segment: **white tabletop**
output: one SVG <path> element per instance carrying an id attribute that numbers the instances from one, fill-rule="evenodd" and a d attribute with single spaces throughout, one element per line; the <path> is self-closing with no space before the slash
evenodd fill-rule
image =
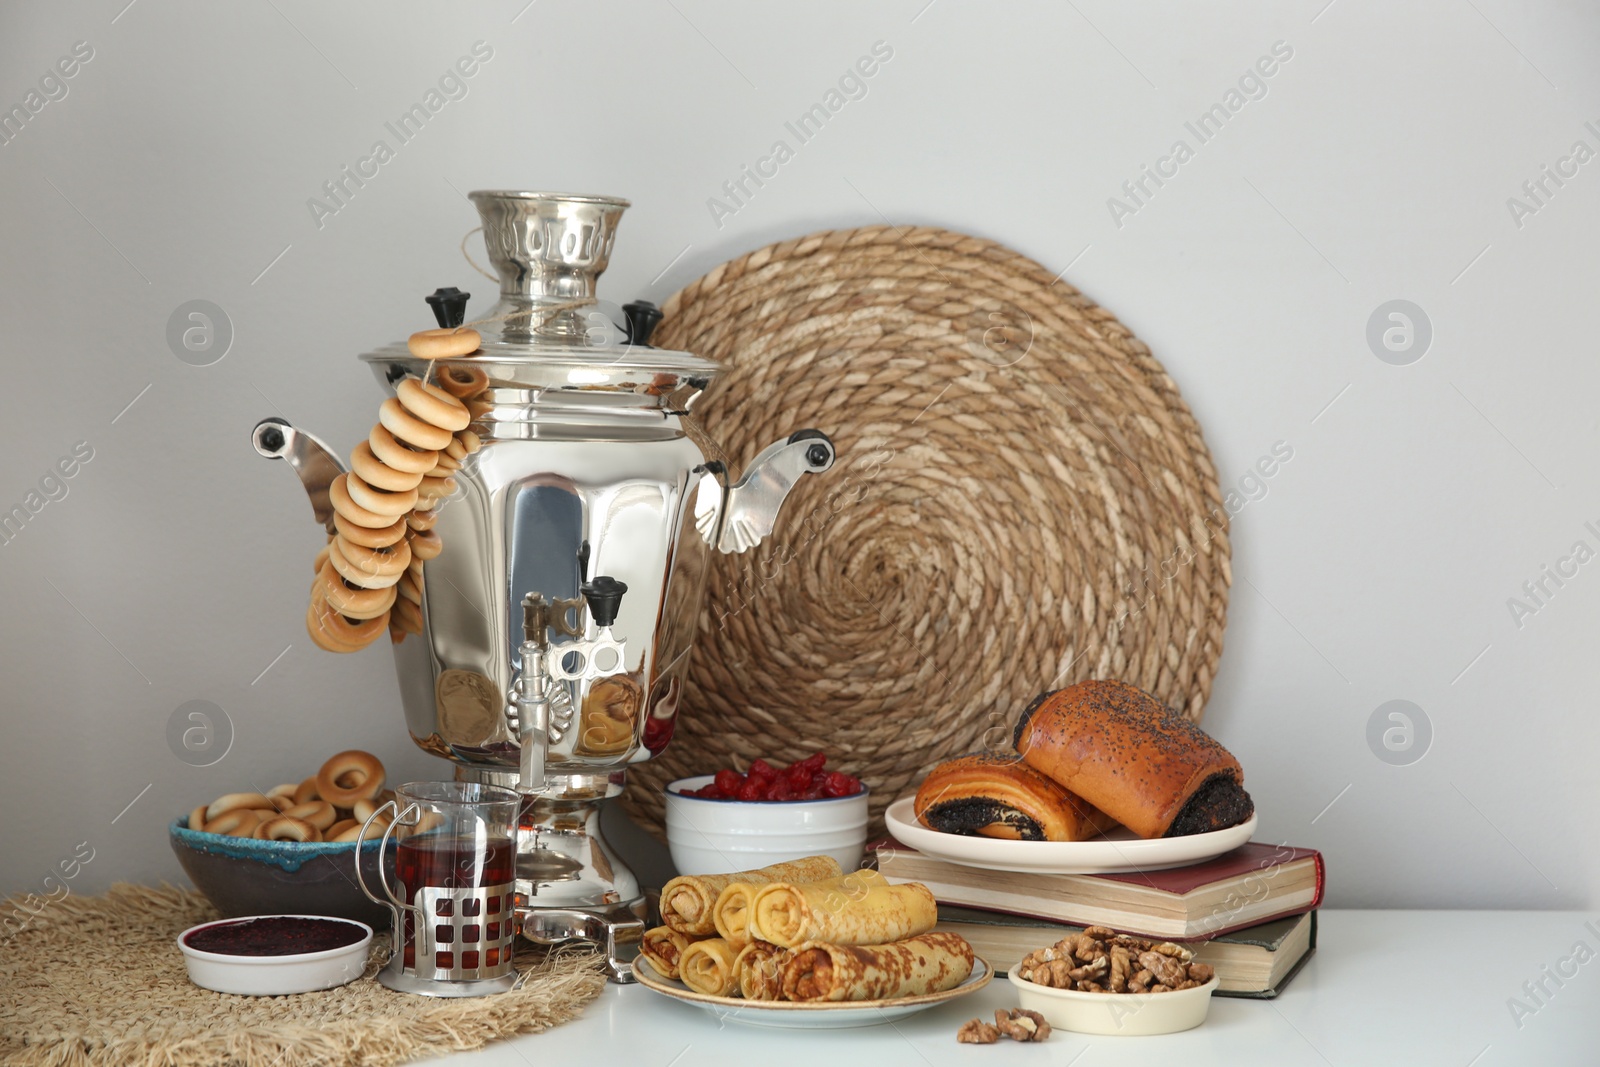
<path id="1" fill-rule="evenodd" d="M 609 986 L 579 1019 L 555 1029 L 430 1062 L 461 1067 L 554 1067 L 595 1064 L 635 1067 L 876 1067 L 1003 1063 L 1025 1067 L 1097 1067 L 1114 1063 L 1198 1067 L 1270 1064 L 1279 1067 L 1368 1067 L 1374 1065 L 1469 1067 L 1600 1065 L 1600 916 L 1571 912 L 1323 911 L 1317 953 L 1280 997 L 1273 1001 L 1215 998 L 1207 1022 L 1190 1032 L 1153 1038 L 1090 1037 L 1059 1031 L 1039 1045 L 960 1046 L 954 1036 L 962 1021 L 1016 1004 L 1008 982 L 997 977 L 986 989 L 897 1022 L 859 1029 L 790 1031 L 750 1027 L 665 998 L 639 986 Z M 1513 1017 L 1512 997 L 1529 1009 Z"/>

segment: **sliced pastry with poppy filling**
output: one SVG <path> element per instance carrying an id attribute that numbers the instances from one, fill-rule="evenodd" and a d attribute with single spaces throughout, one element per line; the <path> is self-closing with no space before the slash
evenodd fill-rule
<path id="1" fill-rule="evenodd" d="M 937 765 L 917 791 L 913 810 L 920 824 L 939 832 L 1017 840 L 1042 841 L 1081 841 L 1096 837 L 1117 824 L 1114 820 L 1016 757 L 973 753 Z"/>

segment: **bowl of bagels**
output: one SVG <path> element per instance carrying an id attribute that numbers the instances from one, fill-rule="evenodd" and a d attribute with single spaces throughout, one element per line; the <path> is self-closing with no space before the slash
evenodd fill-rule
<path id="1" fill-rule="evenodd" d="M 331 756 L 316 772 L 299 781 L 282 783 L 264 792 L 252 789 L 227 793 L 172 821 L 168 840 L 188 877 L 224 917 L 286 913 L 347 919 L 382 927 L 387 924 L 389 911 L 366 898 L 356 881 L 355 855 L 359 852 L 367 884 L 377 885 L 380 837 L 388 824 L 384 814 L 369 820 L 393 795 L 385 788 L 386 770 L 376 756 L 358 749 Z"/>

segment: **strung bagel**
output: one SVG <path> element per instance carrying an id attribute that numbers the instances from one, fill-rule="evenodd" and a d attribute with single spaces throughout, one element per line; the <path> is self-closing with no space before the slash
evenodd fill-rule
<path id="1" fill-rule="evenodd" d="M 365 580 L 366 576 L 379 577 L 398 576 L 406 571 L 414 554 L 409 540 L 402 540 L 391 546 L 379 549 L 370 548 L 357 544 L 351 544 L 341 536 L 334 541 L 334 550 Z M 329 560 L 333 562 L 333 552 Z"/>
<path id="2" fill-rule="evenodd" d="M 432 475 L 436 477 L 441 477 L 453 474 L 461 469 L 462 463 L 449 455 L 448 449 L 438 453 L 438 460 Z"/>
<path id="3" fill-rule="evenodd" d="M 272 807 L 272 802 L 266 795 L 254 792 L 247 793 L 232 793 L 224 795 L 213 802 L 207 808 L 205 818 L 208 825 L 224 814 L 235 810 L 267 808 Z"/>
<path id="4" fill-rule="evenodd" d="M 379 410 L 379 422 L 399 440 L 418 449 L 438 450 L 447 446 L 452 437 L 451 432 L 428 422 L 411 413 L 393 396 L 384 401 Z"/>
<path id="5" fill-rule="evenodd" d="M 326 599 L 326 582 L 320 582 L 313 591 L 307 613 L 308 631 L 314 642 L 327 651 L 344 652 L 358 651 L 371 643 L 388 625 L 388 613 L 364 620 L 348 619 L 331 608 Z M 333 799 L 324 795 L 323 799 Z"/>
<path id="6" fill-rule="evenodd" d="M 399 596 L 420 607 L 421 601 L 421 591 L 416 579 L 408 572 L 400 578 L 395 588 Z"/>
<path id="7" fill-rule="evenodd" d="M 409 412 L 432 425 L 454 433 L 467 427 L 471 420 L 467 410 L 460 400 L 438 387 L 429 385 L 417 379 L 408 377 L 400 381 L 396 388 L 396 397 Z"/>
<path id="8" fill-rule="evenodd" d="M 351 584 L 370 589 L 384 588 L 395 584 L 410 562 L 409 549 L 406 564 L 388 574 L 374 574 L 366 572 L 356 566 L 345 556 L 339 543 L 336 538 L 329 556 L 329 565 L 342 577 Z"/>
<path id="9" fill-rule="evenodd" d="M 454 397 L 462 398 L 476 394 L 487 388 L 489 380 L 487 373 L 480 368 L 464 366 L 451 366 L 440 369 L 438 376 L 440 387 Z"/>
<path id="10" fill-rule="evenodd" d="M 456 440 L 461 443 L 468 455 L 474 454 L 480 450 L 482 446 L 481 437 L 470 429 L 459 432 L 456 436 Z"/>
<path id="11" fill-rule="evenodd" d="M 458 483 L 452 477 L 444 477 L 424 476 L 421 483 L 416 491 L 419 497 L 419 501 L 423 499 L 434 500 L 445 498 L 453 494 L 458 489 Z"/>
<path id="12" fill-rule="evenodd" d="M 299 842 L 319 841 L 321 837 L 320 832 L 314 827 L 302 820 L 284 815 L 280 815 L 259 825 L 255 831 L 254 837 L 264 840 L 291 840 Z"/>
<path id="13" fill-rule="evenodd" d="M 323 565 L 327 560 L 329 552 L 329 548 L 326 544 L 317 554 L 314 560 L 314 572 L 320 572 Z M 338 521 L 340 517 L 335 512 L 335 520 Z"/>
<path id="14" fill-rule="evenodd" d="M 367 442 L 375 457 L 387 466 L 405 473 L 424 474 L 433 469 L 437 459 L 437 450 L 415 448 L 398 438 L 380 422 L 369 434 Z"/>
<path id="15" fill-rule="evenodd" d="M 306 614 L 306 626 L 307 632 L 314 644 L 325 651 L 343 654 L 360 651 L 363 646 L 343 643 L 335 641 L 319 622 L 317 606 L 314 602 L 308 606 Z"/>
<path id="16" fill-rule="evenodd" d="M 466 327 L 456 327 L 424 330 L 412 334 L 408 339 L 407 346 L 412 355 L 420 359 L 443 359 L 467 355 L 478 350 L 482 339 L 476 330 Z"/>
<path id="17" fill-rule="evenodd" d="M 383 788 L 386 773 L 383 764 L 373 754 L 360 750 L 347 750 L 332 757 L 318 770 L 317 787 L 322 799 L 344 807 L 353 807 L 355 802 L 375 797 Z"/>
<path id="18" fill-rule="evenodd" d="M 430 509 L 425 511 L 414 511 L 407 516 L 405 522 L 409 529 L 417 531 L 428 531 L 433 529 L 437 521 L 437 510 Z"/>
<path id="19" fill-rule="evenodd" d="M 465 460 L 468 454 L 466 446 L 460 435 L 456 435 L 441 453 L 441 457 L 447 457 L 459 464 Z"/>
<path id="20" fill-rule="evenodd" d="M 371 529 L 384 529 L 392 526 L 396 516 L 387 516 L 373 512 L 355 502 L 348 489 L 348 474 L 339 474 L 329 486 L 329 499 L 336 513 L 343 515 L 351 523 Z"/>
<path id="21" fill-rule="evenodd" d="M 423 634 L 423 620 L 420 609 L 420 603 L 401 596 L 395 602 L 391 610 L 390 618 L 403 632 L 418 635 Z"/>
<path id="22" fill-rule="evenodd" d="M 281 812 L 281 817 L 299 820 L 320 831 L 325 831 L 337 821 L 337 815 L 334 806 L 326 800 L 318 800 L 292 806 Z"/>
<path id="23" fill-rule="evenodd" d="M 379 515 L 387 516 L 391 524 L 395 519 L 402 518 L 416 504 L 417 490 L 413 488 L 402 492 L 393 492 L 373 488 L 358 475 L 352 472 L 346 478 L 346 489 L 351 499 L 359 506 Z"/>
<path id="24" fill-rule="evenodd" d="M 393 605 L 396 590 L 391 586 L 369 589 L 362 587 L 353 587 L 339 575 L 330 560 L 319 578 L 322 587 L 320 591 L 329 608 L 352 619 L 375 619 Z"/>
<path id="25" fill-rule="evenodd" d="M 294 790 L 293 798 L 297 804 L 305 803 L 313 800 L 320 799 L 317 789 L 315 774 L 303 780 Z"/>
<path id="26" fill-rule="evenodd" d="M 362 440 L 351 453 L 351 470 L 374 488 L 389 491 L 402 491 L 415 488 L 423 472 L 414 472 L 398 470 L 379 459 L 373 451 L 370 440 Z"/>
<path id="27" fill-rule="evenodd" d="M 436 558 L 443 551 L 443 541 L 437 533 L 432 531 L 413 532 L 409 539 L 410 551 L 411 556 L 426 561 Z"/>
<path id="28" fill-rule="evenodd" d="M 335 511 L 334 518 L 337 535 L 343 537 L 346 541 L 368 548 L 384 548 L 396 544 L 404 538 L 407 526 L 406 518 L 397 518 L 391 525 L 378 529 L 355 525 Z M 326 549 L 319 556 L 326 559 Z"/>

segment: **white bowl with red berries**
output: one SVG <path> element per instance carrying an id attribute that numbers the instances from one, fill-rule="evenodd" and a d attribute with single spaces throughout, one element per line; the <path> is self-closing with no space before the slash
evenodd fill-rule
<path id="1" fill-rule="evenodd" d="M 671 856 L 679 874 L 705 875 L 738 872 L 814 855 L 832 855 L 846 872 L 858 867 L 864 854 L 868 819 L 868 791 L 858 778 L 827 767 L 825 754 L 820 753 L 786 766 L 775 766 L 762 759 L 754 760 L 743 772 L 730 768 L 711 775 L 679 779 L 665 787 L 666 828 Z"/>

